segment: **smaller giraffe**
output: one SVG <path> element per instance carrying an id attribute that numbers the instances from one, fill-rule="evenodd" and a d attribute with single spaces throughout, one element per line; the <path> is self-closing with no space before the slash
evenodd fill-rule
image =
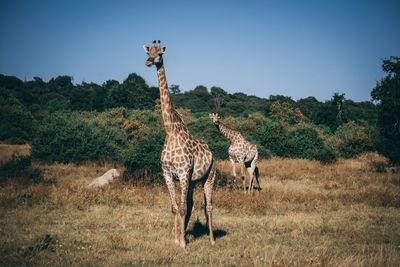
<path id="1" fill-rule="evenodd" d="M 250 178 L 250 183 L 248 189 L 248 193 L 252 192 L 254 184 L 254 179 L 257 183 L 259 189 L 261 189 L 259 181 L 258 162 L 258 153 L 257 146 L 248 141 L 244 138 L 240 132 L 231 129 L 227 127 L 227 126 L 220 122 L 220 117 L 217 113 L 213 113 L 208 115 L 219 130 L 230 142 L 230 146 L 228 150 L 229 155 L 229 159 L 232 165 L 232 174 L 236 179 L 236 164 L 239 163 L 241 167 L 241 174 L 243 181 L 244 193 L 246 193 L 246 175 L 245 170 L 246 168 Z"/>

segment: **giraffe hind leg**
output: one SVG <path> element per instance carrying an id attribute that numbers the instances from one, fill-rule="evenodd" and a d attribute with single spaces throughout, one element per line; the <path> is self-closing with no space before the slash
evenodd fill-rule
<path id="1" fill-rule="evenodd" d="M 251 193 L 253 189 L 255 180 L 256 180 L 259 187 L 259 183 L 258 178 L 256 174 L 256 168 L 258 172 L 257 164 L 258 160 L 258 155 L 256 154 L 252 161 L 248 162 L 247 163 L 246 165 L 248 173 L 250 177 L 250 183 L 249 187 L 248 192 Z"/>
<path id="2" fill-rule="evenodd" d="M 245 172 L 246 168 L 246 164 L 247 163 L 243 162 L 241 164 L 241 175 L 243 182 L 243 188 L 245 195 L 246 193 L 246 170 Z"/>
<path id="3" fill-rule="evenodd" d="M 187 202 L 189 187 L 190 179 L 190 175 L 189 171 L 179 177 L 181 190 L 181 200 L 179 209 L 180 231 L 179 244 L 181 248 L 185 248 L 186 247 L 185 234 L 185 227 L 187 211 L 187 207 L 188 203 Z"/>
<path id="4" fill-rule="evenodd" d="M 191 215 L 193 211 L 194 207 L 193 197 L 195 185 L 194 182 L 190 181 L 189 181 L 187 199 L 187 208 L 185 220 L 185 224 L 184 227 L 186 231 L 188 224 L 190 220 Z"/>

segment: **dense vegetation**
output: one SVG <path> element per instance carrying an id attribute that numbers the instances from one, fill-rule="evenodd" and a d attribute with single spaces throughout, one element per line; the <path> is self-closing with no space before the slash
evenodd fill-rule
<path id="1" fill-rule="evenodd" d="M 159 157 L 163 141 L 163 130 L 161 124 L 158 88 L 148 86 L 142 77 L 131 73 L 122 83 L 114 80 L 110 80 L 101 85 L 90 83 L 75 84 L 71 76 L 59 76 L 46 82 L 37 77 L 30 81 L 24 81 L 12 76 L 0 75 L 0 140 L 7 143 L 32 143 L 32 158 L 43 161 L 78 162 L 90 160 L 110 160 L 125 164 L 132 172 L 146 176 L 149 173 L 159 173 Z M 265 158 L 272 155 L 295 158 L 317 159 L 323 162 L 332 162 L 338 157 L 352 157 L 362 152 L 376 150 L 390 157 L 393 162 L 398 162 L 400 158 L 400 58 L 392 57 L 383 61 L 383 69 L 387 74 L 372 91 L 371 96 L 377 102 L 355 102 L 345 98 L 344 94 L 335 93 L 329 101 L 321 102 L 312 96 L 295 101 L 289 97 L 277 95 L 266 99 L 239 93 L 230 94 L 221 88 L 198 86 L 192 90 L 181 93 L 178 85 L 171 85 L 172 100 L 182 115 L 191 133 L 208 144 L 217 158 L 223 159 L 227 157 L 228 142 L 221 136 L 208 118 L 208 112 L 217 112 L 222 115 L 224 123 L 233 128 L 242 131 L 246 138 L 258 144 L 261 156 Z"/>

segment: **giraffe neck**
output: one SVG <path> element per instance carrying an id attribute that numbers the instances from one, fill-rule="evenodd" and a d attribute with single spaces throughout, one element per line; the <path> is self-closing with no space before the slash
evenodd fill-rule
<path id="1" fill-rule="evenodd" d="M 163 123 L 165 129 L 167 133 L 168 132 L 174 127 L 174 123 L 181 123 L 182 121 L 178 114 L 176 112 L 172 104 L 169 91 L 165 73 L 165 70 L 163 66 L 157 66 L 157 72 L 159 88 L 160 96 L 161 107 Z"/>
<path id="2" fill-rule="evenodd" d="M 216 125 L 221 133 L 228 139 L 231 141 L 234 141 L 236 137 L 240 135 L 240 133 L 231 129 L 228 128 L 228 127 L 221 123 L 216 124 Z"/>

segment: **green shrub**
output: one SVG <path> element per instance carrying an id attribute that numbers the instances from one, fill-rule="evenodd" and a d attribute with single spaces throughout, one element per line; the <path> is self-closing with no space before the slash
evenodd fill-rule
<path id="1" fill-rule="evenodd" d="M 240 133 L 247 132 L 254 133 L 256 130 L 256 126 L 257 128 L 256 122 L 248 118 L 242 117 L 237 117 L 229 116 L 223 119 L 223 123 L 228 127 L 237 131 L 242 132 Z"/>
<path id="2" fill-rule="evenodd" d="M 141 140 L 135 144 L 133 148 L 125 151 L 124 156 L 124 164 L 126 168 L 124 175 L 124 180 L 131 180 L 135 182 L 152 183 L 158 183 L 162 181 L 161 166 L 160 159 L 164 141 L 165 135 L 163 132 L 160 131 L 149 134 L 146 138 Z"/>
<path id="3" fill-rule="evenodd" d="M 251 142 L 257 146 L 258 153 L 259 155 L 259 159 L 266 159 L 272 157 L 272 152 L 265 147 L 266 146 L 261 145 L 258 139 L 254 136 L 250 134 L 244 132 L 243 135 L 243 137 L 247 140 Z"/>
<path id="4" fill-rule="evenodd" d="M 335 160 L 335 155 L 332 149 L 329 148 L 325 143 L 319 136 L 317 130 L 310 125 L 302 124 L 298 125 L 288 132 L 287 137 L 285 143 L 284 156 L 295 158 L 315 159 L 324 162 L 331 162 Z"/>
<path id="5" fill-rule="evenodd" d="M 206 117 L 202 117 L 198 119 L 194 122 L 187 125 L 190 132 L 194 137 L 199 139 L 208 145 L 213 154 L 214 158 L 219 159 L 228 159 L 228 154 L 229 142 L 222 135 L 219 131 L 212 123 L 208 116 Z"/>
<path id="6" fill-rule="evenodd" d="M 0 89 L 0 140 L 15 144 L 22 144 L 32 140 L 34 134 L 34 130 L 35 122 L 32 115 L 30 111 L 27 110 L 23 104 L 8 91 L 4 89 Z"/>
<path id="7" fill-rule="evenodd" d="M 0 183 L 8 181 L 15 181 L 25 183 L 44 183 L 51 182 L 43 180 L 42 172 L 38 169 L 32 167 L 31 162 L 31 156 L 17 156 L 13 155 L 12 158 L 0 166 Z"/>
<path id="8" fill-rule="evenodd" d="M 52 162 L 79 162 L 91 160 L 100 160 L 109 159 L 117 161 L 121 160 L 123 150 L 129 148 L 130 145 L 126 139 L 123 130 L 113 125 L 108 121 L 104 121 L 96 119 L 96 113 L 84 113 L 75 112 L 71 113 L 55 113 L 51 115 L 45 120 L 38 133 L 37 137 L 33 140 L 31 153 L 32 157 L 38 160 Z"/>
<path id="9" fill-rule="evenodd" d="M 284 155 L 284 148 L 285 136 L 286 134 L 284 129 L 280 123 L 272 120 L 269 120 L 257 129 L 255 137 L 261 145 L 265 147 L 265 149 L 269 150 L 273 155 L 282 156 Z"/>
<path id="10" fill-rule="evenodd" d="M 340 125 L 334 134 L 337 138 L 337 148 L 339 155 L 346 158 L 350 158 L 362 153 L 373 150 L 374 146 L 373 144 L 374 142 L 373 133 L 371 129 L 365 126 L 359 125 L 353 121 Z"/>

